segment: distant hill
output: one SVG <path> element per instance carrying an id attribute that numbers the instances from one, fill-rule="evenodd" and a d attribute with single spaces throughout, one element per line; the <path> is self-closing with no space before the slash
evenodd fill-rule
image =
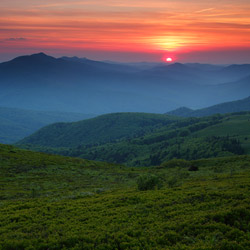
<path id="1" fill-rule="evenodd" d="M 136 136 L 140 136 L 148 132 L 154 131 L 156 129 L 176 121 L 176 118 L 172 118 L 168 116 L 159 114 L 135 113 L 114 113 L 96 117 L 91 119 L 72 123 L 57 123 L 44 127 L 32 135 L 21 140 L 18 144 L 28 144 L 51 147 L 75 147 L 82 145 L 106 143 Z"/>
<path id="2" fill-rule="evenodd" d="M 26 110 L 14 108 L 0 107 L 0 143 L 13 143 L 33 133 L 40 128 L 52 123 L 59 122 L 68 122 L 77 121 L 85 119 L 95 117 L 91 114 L 87 114 L 60 112 L 38 111 L 30 110 Z"/>
<path id="3" fill-rule="evenodd" d="M 190 109 L 185 107 L 182 107 L 172 111 L 166 113 L 166 114 L 179 116 L 182 117 L 198 117 L 207 116 L 215 114 L 221 114 L 237 112 L 246 111 L 250 111 L 250 97 L 248 97 L 241 100 L 229 102 L 227 102 L 216 105 L 206 108 L 195 110 Z"/>
<path id="4" fill-rule="evenodd" d="M 152 86 L 144 84 L 145 79 L 142 79 L 140 75 L 137 75 L 138 70 L 128 66 L 123 66 L 93 61 L 87 59 L 71 58 L 54 58 L 43 53 L 39 53 L 28 56 L 22 56 L 0 64 L 0 105 L 10 107 L 18 107 L 26 109 L 68 111 L 66 112 L 97 113 L 99 114 L 122 111 L 140 111 L 157 112 L 165 105 L 174 108 L 177 104 L 167 96 L 157 94 L 152 91 Z"/>
<path id="5" fill-rule="evenodd" d="M 243 78 L 249 76 L 250 72 L 250 64 L 244 64 L 240 65 L 230 65 L 220 70 L 220 73 L 224 75 L 226 74 L 227 75 L 233 80 L 240 79 L 238 78 Z"/>
<path id="6" fill-rule="evenodd" d="M 244 98 L 249 95 L 250 78 L 249 65 L 241 65 L 223 66 L 204 64 L 185 64 L 179 63 L 165 64 L 161 62 L 157 63 L 122 64 L 111 62 L 102 62 L 76 57 L 65 57 L 57 58 L 41 53 L 18 57 L 8 62 L 0 63 L 0 106 L 39 110 L 102 114 L 118 112 L 132 112 L 163 113 L 182 106 L 201 108 L 232 100 Z"/>

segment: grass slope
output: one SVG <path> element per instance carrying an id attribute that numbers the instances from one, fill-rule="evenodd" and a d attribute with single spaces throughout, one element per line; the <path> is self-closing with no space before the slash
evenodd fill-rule
<path id="1" fill-rule="evenodd" d="M 95 115 L 75 113 L 63 112 L 54 112 L 40 111 L 26 110 L 14 108 L 0 107 L 0 142 L 8 144 L 9 143 L 14 143 L 31 134 L 42 127 L 57 122 L 69 122 L 81 120 L 93 117 Z"/>
<path id="2" fill-rule="evenodd" d="M 171 123 L 177 119 L 169 116 L 159 114 L 137 113 L 113 113 L 82 121 L 73 123 L 59 123 L 50 125 L 38 131 L 32 135 L 20 141 L 19 144 L 30 144 L 51 147 L 76 147 L 80 145 L 95 144 L 104 143 L 144 134 L 144 133 L 152 131 L 160 127 Z"/>
<path id="3" fill-rule="evenodd" d="M 164 166 L 153 168 L 127 168 L 120 166 L 31 152 L 4 145 L 0 145 L 1 156 L 0 161 L 0 181 L 1 185 L 0 194 L 0 249 L 133 249 L 207 249 L 250 249 L 249 235 L 250 205 L 249 193 L 250 187 L 250 156 L 241 156 L 226 158 L 203 160 L 189 162 L 177 161 L 167 162 Z M 145 191 L 139 191 L 136 184 L 138 176 L 153 175 L 160 177 L 162 188 Z M 188 165 L 194 165 L 200 169 L 197 171 L 188 171 Z"/>

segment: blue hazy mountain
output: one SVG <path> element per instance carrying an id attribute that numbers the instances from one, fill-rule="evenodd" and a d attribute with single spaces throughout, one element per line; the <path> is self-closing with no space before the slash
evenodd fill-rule
<path id="1" fill-rule="evenodd" d="M 250 74 L 246 77 L 248 65 L 226 66 L 175 63 L 171 64 L 152 64 L 152 67 L 145 68 L 126 64 L 93 61 L 86 58 L 69 57 L 55 58 L 42 53 L 26 56 L 22 56 L 0 64 L 0 106 L 17 107 L 27 109 L 46 110 L 101 114 L 115 112 L 142 112 L 161 113 L 172 110 L 181 106 L 188 106 L 194 108 L 200 108 L 232 100 L 243 98 L 248 96 Z"/>
<path id="2" fill-rule="evenodd" d="M 25 110 L 21 109 L 13 108 L 0 107 L 0 143 L 13 143 L 33 133 L 40 128 L 52 123 L 59 122 L 72 122 L 86 119 L 94 117 L 96 115 L 90 114 L 86 114 L 63 112 L 41 111 L 29 110 Z"/>
<path id="3" fill-rule="evenodd" d="M 172 111 L 166 113 L 166 114 L 178 116 L 183 117 L 196 117 L 209 116 L 215 114 L 222 114 L 238 112 L 246 111 L 250 111 L 250 96 L 248 97 L 240 100 L 218 104 L 213 106 L 201 109 L 193 110 L 186 107 L 181 107 Z"/>

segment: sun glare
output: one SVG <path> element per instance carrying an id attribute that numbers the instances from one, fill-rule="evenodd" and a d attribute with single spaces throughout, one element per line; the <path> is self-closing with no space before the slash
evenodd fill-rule
<path id="1" fill-rule="evenodd" d="M 174 60 L 170 57 L 168 57 L 167 59 L 166 57 L 166 62 L 172 62 Z"/>

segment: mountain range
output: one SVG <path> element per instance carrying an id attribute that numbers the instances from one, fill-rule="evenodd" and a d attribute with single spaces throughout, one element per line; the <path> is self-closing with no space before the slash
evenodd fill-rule
<path id="1" fill-rule="evenodd" d="M 90 60 L 86 58 L 68 57 L 55 58 L 42 53 L 26 56 L 22 56 L 0 64 L 0 106 L 50 111 L 59 111 L 102 114 L 116 112 L 135 112 L 162 113 L 183 106 L 188 106 L 194 108 L 201 108 L 223 102 L 240 99 L 249 96 L 250 88 L 250 65 L 232 65 L 226 66 L 202 64 L 183 64 L 179 63 L 167 64 L 159 63 L 153 64 L 123 64 L 112 62 L 102 62 Z"/>

